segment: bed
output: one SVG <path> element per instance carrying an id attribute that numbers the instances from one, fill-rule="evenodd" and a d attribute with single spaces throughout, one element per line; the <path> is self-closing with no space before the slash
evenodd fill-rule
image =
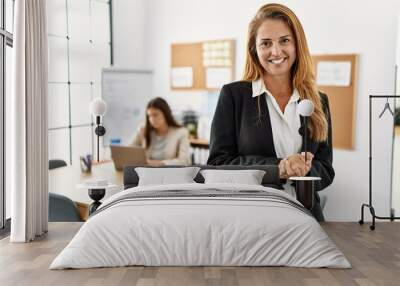
<path id="1" fill-rule="evenodd" d="M 330 239 L 307 209 L 291 195 L 277 189 L 281 186 L 274 166 L 254 166 L 245 168 L 265 170 L 261 185 L 230 183 L 204 183 L 204 179 L 199 172 L 192 183 L 138 185 L 139 179 L 135 166 L 124 168 L 124 184 L 126 189 L 107 199 L 82 227 L 72 240 L 50 265 L 50 269 L 112 267 L 136 265 L 153 266 L 277 266 L 351 268 L 350 264 L 343 254 Z M 238 169 L 240 166 L 221 166 L 217 168 Z M 217 167 L 200 166 L 203 170 Z"/>

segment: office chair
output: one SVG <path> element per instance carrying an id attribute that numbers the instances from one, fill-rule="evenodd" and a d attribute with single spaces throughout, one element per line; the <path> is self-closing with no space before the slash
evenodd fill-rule
<path id="1" fill-rule="evenodd" d="M 67 166 L 67 164 L 64 160 L 56 159 L 51 159 L 53 160 L 49 160 L 49 170 L 50 170 L 62 167 Z"/>
<path id="2" fill-rule="evenodd" d="M 54 193 L 49 193 L 49 222 L 81 222 L 82 220 L 80 217 L 79 211 L 75 203 L 70 199 L 66 196 Z M 51 170 L 62 167 L 67 166 L 66 162 L 62 160 L 54 159 L 56 160 L 49 160 L 49 170 Z"/>

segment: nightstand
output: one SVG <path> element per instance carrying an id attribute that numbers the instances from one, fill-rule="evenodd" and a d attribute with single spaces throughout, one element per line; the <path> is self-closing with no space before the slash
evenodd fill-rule
<path id="1" fill-rule="evenodd" d="M 104 198 L 107 189 L 113 189 L 117 187 L 117 185 L 108 183 L 107 179 L 89 179 L 91 180 L 86 180 L 85 182 L 78 185 L 77 188 L 82 189 L 87 189 L 89 197 L 94 201 L 89 205 L 88 210 L 88 212 L 89 218 L 92 213 L 94 213 L 101 204 L 100 200 Z"/>

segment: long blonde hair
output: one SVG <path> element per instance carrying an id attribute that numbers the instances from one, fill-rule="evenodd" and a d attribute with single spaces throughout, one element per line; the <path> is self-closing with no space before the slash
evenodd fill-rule
<path id="1" fill-rule="evenodd" d="M 249 25 L 245 65 L 243 77 L 244 81 L 254 81 L 263 77 L 264 70 L 258 58 L 256 48 L 256 38 L 258 29 L 263 22 L 268 19 L 273 19 L 280 20 L 287 24 L 294 36 L 295 40 L 297 57 L 292 67 L 291 74 L 293 86 L 298 90 L 301 99 L 309 99 L 315 104 L 315 110 L 309 121 L 310 137 L 317 142 L 326 141 L 328 136 L 328 126 L 327 119 L 323 110 L 312 67 L 312 61 L 308 47 L 304 31 L 300 22 L 296 15 L 287 7 L 283 5 L 274 3 L 272 4 L 267 4 L 261 7 Z"/>

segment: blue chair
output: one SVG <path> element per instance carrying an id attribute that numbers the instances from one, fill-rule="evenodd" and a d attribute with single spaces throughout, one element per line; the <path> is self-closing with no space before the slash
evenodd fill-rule
<path id="1" fill-rule="evenodd" d="M 53 193 L 49 193 L 49 222 L 81 222 L 82 220 L 80 216 L 78 208 L 74 202 L 66 196 L 58 194 Z M 49 160 L 49 170 L 50 170 L 62 167 L 67 166 L 66 162 L 62 160 Z"/>
<path id="2" fill-rule="evenodd" d="M 53 193 L 49 193 L 49 222 L 81 222 L 82 220 L 79 215 L 79 211 L 76 205 L 72 200 L 65 196 L 58 194 Z"/>

